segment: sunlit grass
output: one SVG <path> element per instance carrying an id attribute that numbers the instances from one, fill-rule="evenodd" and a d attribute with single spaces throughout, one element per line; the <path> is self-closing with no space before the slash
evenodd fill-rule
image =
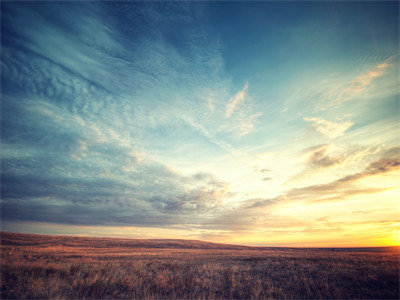
<path id="1" fill-rule="evenodd" d="M 399 298 L 399 257 L 398 248 L 341 249 L 261 248 L 254 248 L 180 240 L 139 240 L 63 237 L 51 237 L 2 233 L 1 258 L 1 298 L 65 298 L 69 299 L 92 298 L 100 299 L 119 298 L 292 298 L 305 298 Z"/>

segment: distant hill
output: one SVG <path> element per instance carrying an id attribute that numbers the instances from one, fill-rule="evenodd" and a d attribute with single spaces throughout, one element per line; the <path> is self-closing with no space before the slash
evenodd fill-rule
<path id="1" fill-rule="evenodd" d="M 1 245 L 18 246 L 38 245 L 45 246 L 59 245 L 75 247 L 98 247 L 105 248 L 109 247 L 136 248 L 170 249 L 208 249 L 231 250 L 238 250 L 263 249 L 260 247 L 254 247 L 234 245 L 207 242 L 196 240 L 172 239 L 134 239 L 87 237 L 63 236 L 53 236 L 33 234 L 26 234 L 5 232 L 1 232 Z"/>
<path id="2" fill-rule="evenodd" d="M 92 237 L 60 236 L 54 236 L 34 234 L 25 234 L 19 233 L 1 232 L 1 246 L 54 246 L 105 248 L 135 248 L 158 249 L 192 249 L 215 250 L 267 250 L 271 251 L 275 250 L 294 251 L 327 251 L 350 252 L 400 252 L 400 247 L 370 247 L 348 248 L 315 248 L 293 247 L 256 247 L 215 243 L 196 240 L 174 239 L 138 239 L 116 238 Z"/>

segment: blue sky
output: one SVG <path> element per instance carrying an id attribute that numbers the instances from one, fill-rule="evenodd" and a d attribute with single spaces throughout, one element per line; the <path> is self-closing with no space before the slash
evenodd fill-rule
<path id="1" fill-rule="evenodd" d="M 268 245 L 387 245 L 399 242 L 398 225 L 399 211 L 394 199 L 400 196 L 397 173 L 399 165 L 399 12 L 398 2 L 13 2 L 2 2 L 1 105 L 1 212 L 2 230 L 26 232 L 104 236 L 192 238 L 234 243 Z"/>

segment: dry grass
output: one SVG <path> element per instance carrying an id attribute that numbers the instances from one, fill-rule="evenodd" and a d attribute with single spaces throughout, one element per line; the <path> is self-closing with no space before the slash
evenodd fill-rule
<path id="1" fill-rule="evenodd" d="M 1 298 L 98 298 L 244 298 L 374 298 L 399 299 L 399 248 L 353 249 L 313 249 L 257 248 L 223 245 L 193 241 L 105 239 L 65 237 L 55 237 L 14 234 L 2 232 L 1 237 Z"/>

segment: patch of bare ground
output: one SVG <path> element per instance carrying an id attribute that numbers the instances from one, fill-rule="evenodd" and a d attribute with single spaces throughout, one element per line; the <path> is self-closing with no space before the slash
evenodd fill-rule
<path id="1" fill-rule="evenodd" d="M 141 240 L 94 238 L 62 237 L 7 233 L 1 232 L 1 299 L 18 298 L 63 298 L 67 299 L 86 298 L 104 299 L 115 298 L 213 298 L 269 298 L 292 299 L 318 298 L 365 299 L 399 299 L 399 247 L 346 249 L 260 248 L 181 240 Z"/>

